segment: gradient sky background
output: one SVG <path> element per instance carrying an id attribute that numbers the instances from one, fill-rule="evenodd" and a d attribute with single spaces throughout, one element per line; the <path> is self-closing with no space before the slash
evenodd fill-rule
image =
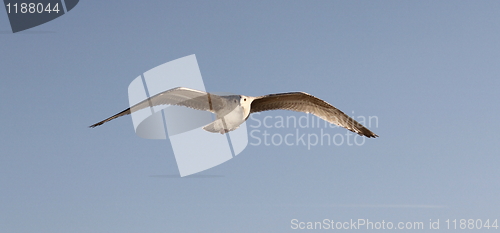
<path id="1" fill-rule="evenodd" d="M 11 33 L 6 12 L 0 9 L 0 120 L 0 232 L 291 232 L 291 220 L 308 221 L 367 219 L 371 221 L 411 222 L 423 221 L 427 230 L 429 220 L 440 219 L 443 230 L 446 219 L 500 219 L 500 133 L 499 112 L 500 85 L 500 1 L 271 1 L 254 3 L 225 1 L 83 1 L 67 14 L 43 25 L 15 34 Z M 240 155 L 221 165 L 187 178 L 180 178 L 169 140 L 147 140 L 135 136 L 130 117 L 121 118 L 94 129 L 88 126 L 128 107 L 127 87 L 140 74 L 163 63 L 192 54 L 196 55 L 207 90 L 255 96 L 278 92 L 303 91 L 322 98 L 350 115 L 378 116 L 379 126 L 370 128 L 381 137 L 367 140 L 363 146 L 317 146 L 310 149 L 304 146 L 248 146 Z M 272 116 L 304 115 L 285 111 L 264 112 L 257 117 Z M 285 134 L 295 130 L 270 128 L 269 134 Z M 327 129 L 330 134 L 346 133 L 345 129 Z M 318 133 L 318 129 L 304 129 L 304 133 Z"/>

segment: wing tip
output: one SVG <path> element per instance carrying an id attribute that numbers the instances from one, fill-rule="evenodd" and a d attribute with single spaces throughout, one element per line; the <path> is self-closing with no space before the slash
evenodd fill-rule
<path id="1" fill-rule="evenodd" d="M 380 137 L 376 134 L 370 131 L 370 133 L 361 133 L 359 134 L 368 138 L 376 138 Z"/>
<path id="2" fill-rule="evenodd" d="M 376 134 L 371 131 L 365 127 L 364 127 L 358 132 L 357 132 L 360 136 L 364 136 L 370 138 L 376 138 L 380 136 Z"/>
<path id="3" fill-rule="evenodd" d="M 101 122 L 88 126 L 90 128 L 94 128 L 103 124 L 103 122 Z"/>

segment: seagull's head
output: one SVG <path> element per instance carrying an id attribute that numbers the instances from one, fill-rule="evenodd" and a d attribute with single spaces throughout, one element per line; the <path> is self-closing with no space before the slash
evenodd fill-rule
<path id="1" fill-rule="evenodd" d="M 245 116 L 249 116 L 247 115 L 250 114 L 251 105 L 252 101 L 256 98 L 247 96 L 241 95 L 240 96 L 240 107 L 241 105 L 244 111 Z"/>

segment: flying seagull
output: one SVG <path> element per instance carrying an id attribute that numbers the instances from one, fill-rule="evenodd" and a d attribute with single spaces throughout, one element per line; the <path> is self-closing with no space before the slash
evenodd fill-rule
<path id="1" fill-rule="evenodd" d="M 232 95 L 222 96 L 183 87 L 177 87 L 157 94 L 139 103 L 89 127 L 93 128 L 119 117 L 124 116 L 145 108 L 160 105 L 172 105 L 183 106 L 198 110 L 209 111 L 216 115 L 215 121 L 203 127 L 203 129 L 210 132 L 223 134 L 235 130 L 248 118 L 251 113 L 273 110 L 290 110 L 299 112 L 310 113 L 328 122 L 345 128 L 357 134 L 371 138 L 379 137 L 374 133 L 338 109 L 326 102 L 312 95 L 302 92 L 292 92 L 266 95 L 257 97 L 253 97 L 240 95 Z"/>

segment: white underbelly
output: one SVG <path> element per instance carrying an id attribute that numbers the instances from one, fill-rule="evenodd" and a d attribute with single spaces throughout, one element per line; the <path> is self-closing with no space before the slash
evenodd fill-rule
<path id="1" fill-rule="evenodd" d="M 216 128 L 222 128 L 227 129 L 230 131 L 235 129 L 239 127 L 245 120 L 244 112 L 242 107 L 239 106 L 237 107 L 227 114 L 222 116 L 217 117 L 223 121 L 219 121 L 218 127 Z"/>

